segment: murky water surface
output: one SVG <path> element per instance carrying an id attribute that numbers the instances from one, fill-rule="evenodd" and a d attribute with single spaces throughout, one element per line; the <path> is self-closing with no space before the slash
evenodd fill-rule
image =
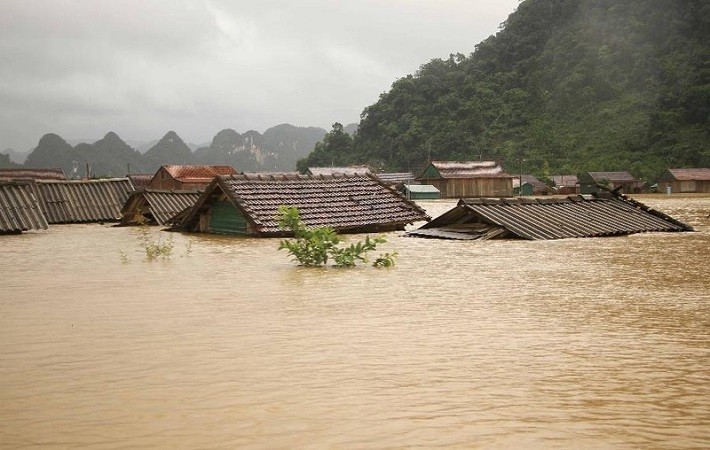
<path id="1" fill-rule="evenodd" d="M 183 448 L 371 448 L 375 447 L 584 448 L 710 448 L 710 197 L 638 197 L 642 201 L 695 226 L 698 233 L 660 233 L 621 237 L 538 242 L 520 241 L 461 242 L 408 238 L 393 232 L 384 250 L 401 255 L 395 269 L 298 269 L 276 248 L 278 241 L 150 232 L 154 238 L 173 239 L 173 258 L 147 263 L 139 246 L 140 230 L 96 225 L 53 226 L 49 231 L 0 237 L 0 447 Z M 434 217 L 454 205 L 452 200 L 421 203 Z"/>

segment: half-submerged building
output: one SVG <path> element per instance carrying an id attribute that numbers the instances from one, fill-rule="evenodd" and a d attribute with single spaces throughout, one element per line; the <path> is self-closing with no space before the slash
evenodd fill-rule
<path id="1" fill-rule="evenodd" d="M 0 182 L 0 234 L 15 234 L 31 230 L 44 230 L 48 228 L 48 223 L 40 207 L 39 202 L 35 196 L 30 182 Z"/>
<path id="2" fill-rule="evenodd" d="M 511 199 L 463 199 L 452 209 L 415 230 L 408 232 L 412 236 L 433 238 L 467 240 L 508 239 L 547 240 L 555 239 L 625 235 L 646 232 L 668 232 L 693 231 L 692 227 L 625 196 L 605 193 L 596 195 L 581 195 L 564 198 L 534 199 L 517 198 Z"/>
<path id="3" fill-rule="evenodd" d="M 432 161 L 426 167 L 422 173 L 417 179 L 423 184 L 429 184 L 435 186 L 441 193 L 441 198 L 484 197 L 509 197 L 513 195 L 513 176 L 505 173 L 502 167 L 494 161 Z"/>
<path id="4" fill-rule="evenodd" d="M 195 204 L 174 228 L 178 230 L 222 234 L 258 236 L 285 236 L 291 233 L 278 227 L 280 215 L 278 210 L 281 205 L 298 208 L 303 223 L 310 227 L 328 226 L 342 233 L 364 233 L 403 230 L 406 224 L 429 219 L 424 210 L 385 185 L 373 175 L 314 176 L 306 175 L 266 175 L 252 176 L 238 175 L 217 177 L 206 189 Z"/>
<path id="5" fill-rule="evenodd" d="M 200 191 L 172 191 L 149 189 L 139 189 L 132 193 L 121 210 L 122 216 L 119 225 L 123 226 L 134 225 L 156 225 L 165 226 L 173 223 L 172 219 L 181 212 L 193 206 L 200 196 Z"/>

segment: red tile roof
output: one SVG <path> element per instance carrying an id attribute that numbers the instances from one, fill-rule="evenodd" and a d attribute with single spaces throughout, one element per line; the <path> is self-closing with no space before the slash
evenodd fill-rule
<path id="1" fill-rule="evenodd" d="M 209 165 L 164 165 L 163 168 L 175 179 L 182 182 L 211 182 L 216 176 L 225 175 L 233 175 L 238 173 L 232 166 L 223 165 L 221 166 Z"/>

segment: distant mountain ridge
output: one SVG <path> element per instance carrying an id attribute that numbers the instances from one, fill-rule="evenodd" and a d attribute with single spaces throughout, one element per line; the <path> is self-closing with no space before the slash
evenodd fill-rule
<path id="1" fill-rule="evenodd" d="M 251 130 L 241 134 L 232 129 L 224 129 L 217 133 L 209 145 L 200 147 L 194 151 L 173 131 L 168 132 L 143 153 L 130 146 L 114 132 L 107 133 L 103 138 L 91 143 L 81 141 L 74 146 L 57 134 L 51 133 L 44 135 L 22 165 L 15 163 L 6 155 L 0 157 L 0 168 L 24 167 L 29 168 L 61 168 L 70 177 L 87 176 L 87 169 L 92 177 L 123 176 L 129 173 L 154 173 L 163 164 L 189 164 L 230 165 L 239 171 L 294 171 L 297 160 L 306 156 L 326 134 L 326 130 L 316 127 L 298 127 L 287 124 L 281 124 L 265 130 L 264 134 Z"/>

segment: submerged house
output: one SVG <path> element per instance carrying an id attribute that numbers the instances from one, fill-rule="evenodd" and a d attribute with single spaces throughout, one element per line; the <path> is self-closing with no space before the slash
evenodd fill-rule
<path id="1" fill-rule="evenodd" d="M 26 182 L 0 182 L 0 234 L 15 234 L 31 230 L 43 230 L 48 228 L 48 223 L 40 207 L 39 202 L 35 196 L 30 183 Z"/>
<path id="2" fill-rule="evenodd" d="M 150 189 L 173 190 L 189 190 L 204 189 L 216 177 L 222 175 L 233 175 L 237 173 L 235 169 L 231 166 L 225 165 L 162 165 L 147 185 Z"/>
<path id="3" fill-rule="evenodd" d="M 500 165 L 493 161 L 432 161 L 426 167 L 422 173 L 417 179 L 423 184 L 429 184 L 435 186 L 441 193 L 441 198 L 482 197 L 509 197 L 513 195 L 513 176 L 505 173 Z"/>
<path id="4" fill-rule="evenodd" d="M 677 169 L 669 169 L 658 179 L 658 188 L 660 192 L 673 193 L 710 193 L 710 168 L 681 168 Z"/>
<path id="5" fill-rule="evenodd" d="M 644 183 L 636 178 L 628 172 L 621 171 L 619 172 L 585 172 L 578 175 L 578 181 L 581 194 L 591 194 L 599 192 L 599 186 L 603 186 L 605 189 L 614 190 L 625 193 L 641 192 Z"/>
<path id="6" fill-rule="evenodd" d="M 121 210 L 129 196 L 135 189 L 129 178 L 113 178 L 111 179 L 52 181 L 48 180 L 41 181 L 31 184 L 34 193 L 49 224 L 72 223 L 88 223 L 115 222 L 121 218 Z"/>
<path id="7" fill-rule="evenodd" d="M 401 190 L 406 198 L 413 200 L 424 200 L 439 199 L 441 195 L 440 191 L 435 187 L 431 185 L 413 184 L 404 184 Z"/>
<path id="8" fill-rule="evenodd" d="M 410 172 L 380 172 L 375 174 L 384 184 L 393 187 L 399 187 L 405 185 L 409 185 L 416 184 L 414 174 Z"/>
<path id="9" fill-rule="evenodd" d="M 555 194 L 563 195 L 578 194 L 579 192 L 579 184 L 577 175 L 569 174 L 567 175 L 554 175 L 550 177 L 554 185 L 553 189 Z"/>
<path id="10" fill-rule="evenodd" d="M 363 233 L 402 230 L 406 224 L 429 219 L 424 210 L 383 184 L 373 175 L 332 176 L 286 175 L 256 176 L 242 175 L 222 176 L 215 179 L 174 229 L 185 231 L 235 235 L 264 236 L 285 236 L 292 233 L 278 228 L 279 213 L 278 208 L 283 205 L 298 208 L 304 225 L 312 227 L 327 226 L 344 233 Z"/>
<path id="11" fill-rule="evenodd" d="M 599 195 L 571 196 L 567 198 L 467 199 L 460 200 L 456 207 L 427 223 L 418 229 L 408 232 L 408 235 L 433 238 L 466 240 L 511 239 L 545 240 L 556 239 L 624 235 L 646 232 L 666 232 L 693 231 L 692 227 L 625 196 L 605 193 Z"/>
<path id="12" fill-rule="evenodd" d="M 159 225 L 164 226 L 172 223 L 172 219 L 181 212 L 193 206 L 200 196 L 200 191 L 170 191 L 150 189 L 140 189 L 132 193 L 121 210 L 122 216 L 119 225 Z"/>
<path id="13" fill-rule="evenodd" d="M 521 175 L 523 176 L 518 176 L 513 179 L 513 183 L 514 193 L 518 195 L 530 196 L 535 195 L 547 195 L 550 190 L 548 186 L 533 175 Z"/>

